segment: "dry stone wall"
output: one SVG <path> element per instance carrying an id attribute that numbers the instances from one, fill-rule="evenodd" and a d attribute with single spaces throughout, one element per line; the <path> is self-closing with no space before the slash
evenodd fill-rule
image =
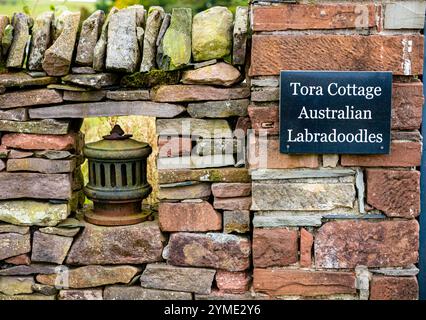
<path id="1" fill-rule="evenodd" d="M 330 1 L 326 2 L 252 1 L 248 7 L 238 7 L 235 14 L 223 7 L 215 7 L 194 15 L 189 8 L 175 8 L 168 14 L 160 7 L 145 8 L 139 5 L 119 10 L 113 7 L 108 14 L 98 10 L 82 22 L 79 14 L 67 11 L 43 14 L 34 18 L 17 13 L 13 18 L 0 15 L 1 62 L 4 68 L 0 76 L 0 299 L 412 299 L 418 299 L 417 270 L 419 233 L 421 136 L 423 37 L 420 33 L 426 4 L 420 1 Z M 394 75 L 392 98 L 392 142 L 390 155 L 287 155 L 279 153 L 278 123 L 279 73 L 281 69 L 300 70 L 357 70 L 392 71 Z M 159 152 L 157 162 L 160 193 L 154 220 L 129 226 L 111 227 L 97 226 L 84 221 L 82 172 L 84 137 L 80 130 L 84 117 L 142 115 L 156 117 Z"/>

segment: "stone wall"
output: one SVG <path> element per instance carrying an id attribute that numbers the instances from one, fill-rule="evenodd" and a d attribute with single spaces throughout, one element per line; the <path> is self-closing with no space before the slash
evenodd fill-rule
<path id="1" fill-rule="evenodd" d="M 418 217 L 420 208 L 419 171 L 422 138 L 419 132 L 423 102 L 422 84 L 423 48 L 422 23 L 425 2 L 415 1 L 312 2 L 252 1 L 249 8 L 238 8 L 235 15 L 225 8 L 216 7 L 192 16 L 190 9 L 176 8 L 168 15 L 159 7 L 134 6 L 120 10 L 113 8 L 108 16 L 98 10 L 82 23 L 78 14 L 66 11 L 44 14 L 34 19 L 19 13 L 12 20 L 0 15 L 1 61 L 7 69 L 0 76 L 0 299 L 409 299 L 417 299 Z M 350 70 L 393 71 L 391 155 L 375 156 L 329 155 L 285 155 L 278 152 L 278 73 L 283 70 Z M 102 227 L 84 222 L 81 164 L 84 138 L 79 130 L 84 117 L 142 115 L 156 117 L 159 152 L 157 160 L 160 194 L 154 220 L 130 226 Z"/>

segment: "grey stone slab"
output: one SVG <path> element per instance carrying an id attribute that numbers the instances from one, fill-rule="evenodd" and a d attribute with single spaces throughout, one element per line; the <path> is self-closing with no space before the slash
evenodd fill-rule
<path id="1" fill-rule="evenodd" d="M 85 102 L 96 102 L 100 101 L 104 99 L 107 93 L 103 90 L 96 90 L 94 91 L 64 91 L 63 94 L 63 99 L 64 101 Z"/>
<path id="2" fill-rule="evenodd" d="M 28 109 L 24 108 L 16 108 L 14 109 L 4 110 L 0 110 L 0 119 L 3 120 L 22 121 L 27 121 L 29 117 L 28 116 Z"/>
<path id="3" fill-rule="evenodd" d="M 247 110 L 249 103 L 249 99 L 244 99 L 240 100 L 216 101 L 196 103 L 192 103 L 188 104 L 187 110 L 191 117 L 198 118 L 225 118 L 233 116 L 247 116 Z"/>
<path id="4" fill-rule="evenodd" d="M 129 286 L 107 286 L 104 291 L 104 300 L 192 300 L 192 294 L 188 292 L 182 292 L 162 290 L 142 288 L 143 287 Z"/>
<path id="5" fill-rule="evenodd" d="M 384 13 L 384 29 L 423 29 L 424 25 L 424 19 L 426 7 L 426 1 L 396 1 L 394 2 L 385 4 Z"/>
<path id="6" fill-rule="evenodd" d="M 355 176 L 356 171 L 352 169 L 288 169 L 257 169 L 250 171 L 252 180 L 278 180 L 289 179 L 312 178 L 325 178 L 336 177 Z"/>
<path id="7" fill-rule="evenodd" d="M 179 105 L 164 103 L 158 103 L 147 101 L 131 101 L 113 102 L 107 101 L 105 102 L 86 103 L 63 105 L 31 109 L 29 111 L 30 118 L 34 119 L 55 118 L 82 118 L 91 117 L 110 116 L 141 115 L 154 117 L 169 118 L 177 116 L 185 111 L 185 107 Z"/>
<path id="8" fill-rule="evenodd" d="M 202 294 L 208 294 L 211 292 L 211 288 L 216 271 L 215 269 L 197 268 L 179 267 L 168 265 L 164 263 L 159 264 L 148 264 L 145 269 L 140 278 L 141 286 L 147 288 L 168 290 L 177 291 L 192 292 Z"/>
<path id="9" fill-rule="evenodd" d="M 181 169 L 190 168 L 194 169 L 205 168 L 221 167 L 232 166 L 235 164 L 235 160 L 232 154 L 227 154 L 223 155 L 219 154 L 220 155 L 197 156 L 197 155 L 177 157 L 171 158 L 157 158 L 157 169 Z"/>
<path id="10" fill-rule="evenodd" d="M 177 119 L 157 119 L 156 124 L 157 134 L 161 136 L 194 136 L 206 138 L 232 138 L 232 131 L 229 124 L 226 120 L 214 119 L 209 120 L 189 118 L 179 118 Z"/>
<path id="11" fill-rule="evenodd" d="M 306 214 L 305 212 L 301 212 L 271 211 L 260 211 L 254 213 L 253 224 L 254 227 L 272 227 L 295 226 L 309 226 L 316 227 L 321 226 L 322 222 L 322 218 L 321 214 Z"/>
<path id="12" fill-rule="evenodd" d="M 6 276 L 13 275 L 20 276 L 24 275 L 41 274 L 52 274 L 57 273 L 59 269 L 60 271 L 61 266 L 45 264 L 41 264 L 33 263 L 33 264 L 26 266 L 28 265 L 24 265 L 14 266 L 9 268 L 3 269 L 0 270 L 0 276 Z"/>
<path id="13" fill-rule="evenodd" d="M 341 182 L 336 183 L 334 180 L 311 183 L 309 181 L 293 182 L 289 182 L 285 180 L 276 180 L 271 183 L 263 181 L 257 181 L 253 182 L 252 193 L 252 210 L 283 210 L 324 211 L 339 208 L 353 208 L 355 201 L 355 187 L 353 183 Z"/>
<path id="14" fill-rule="evenodd" d="M 414 265 L 412 265 L 407 268 L 387 268 L 373 269 L 369 269 L 369 271 L 373 273 L 378 274 L 389 276 L 415 276 L 419 273 L 419 269 Z"/>
<path id="15" fill-rule="evenodd" d="M 276 77 L 264 76 L 262 77 L 258 77 L 251 79 L 251 85 L 255 87 L 278 87 L 279 83 L 279 77 Z"/>
<path id="16" fill-rule="evenodd" d="M 0 185 L 8 185 L 8 189 L 4 188 L 0 191 L 0 200 L 9 199 L 29 198 L 42 199 L 61 199 L 66 200 L 71 198 L 71 180 L 69 174 L 46 174 L 22 172 L 18 173 L 4 172 L 0 172 Z"/>
<path id="17" fill-rule="evenodd" d="M 18 121 L 4 120 L 0 120 L 0 131 L 9 132 L 20 133 L 43 134 L 62 135 L 67 134 L 69 129 L 70 123 L 67 121 L 59 121 L 51 119 L 44 119 L 39 121 L 24 121 L 22 122 Z"/>

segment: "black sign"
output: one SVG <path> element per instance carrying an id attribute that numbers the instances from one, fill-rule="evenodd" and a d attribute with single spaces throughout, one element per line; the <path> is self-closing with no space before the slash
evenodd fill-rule
<path id="1" fill-rule="evenodd" d="M 280 149 L 281 153 L 354 154 L 388 154 L 390 146 L 392 72 L 357 72 L 299 71 L 282 71 L 280 81 Z"/>

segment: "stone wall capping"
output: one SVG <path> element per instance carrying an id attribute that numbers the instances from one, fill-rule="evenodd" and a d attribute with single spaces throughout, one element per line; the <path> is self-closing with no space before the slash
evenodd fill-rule
<path id="1" fill-rule="evenodd" d="M 276 180 L 289 179 L 312 178 L 324 178 L 335 177 L 354 176 L 356 173 L 356 171 L 352 169 L 348 169 L 344 168 L 340 169 L 326 169 L 320 168 L 322 169 L 253 169 L 249 171 L 251 176 L 252 180 Z"/>
<path id="2" fill-rule="evenodd" d="M 158 117 L 163 118 L 174 117 L 184 112 L 186 108 L 180 105 L 165 103 L 159 103 L 148 101 L 119 101 L 117 102 L 107 101 L 105 102 L 84 103 L 76 104 L 71 104 L 33 109 L 29 109 L 29 115 L 31 119 L 38 119 L 51 118 L 55 119 L 62 118 L 77 118 L 94 117 L 109 116 L 132 115 L 140 115 Z"/>

